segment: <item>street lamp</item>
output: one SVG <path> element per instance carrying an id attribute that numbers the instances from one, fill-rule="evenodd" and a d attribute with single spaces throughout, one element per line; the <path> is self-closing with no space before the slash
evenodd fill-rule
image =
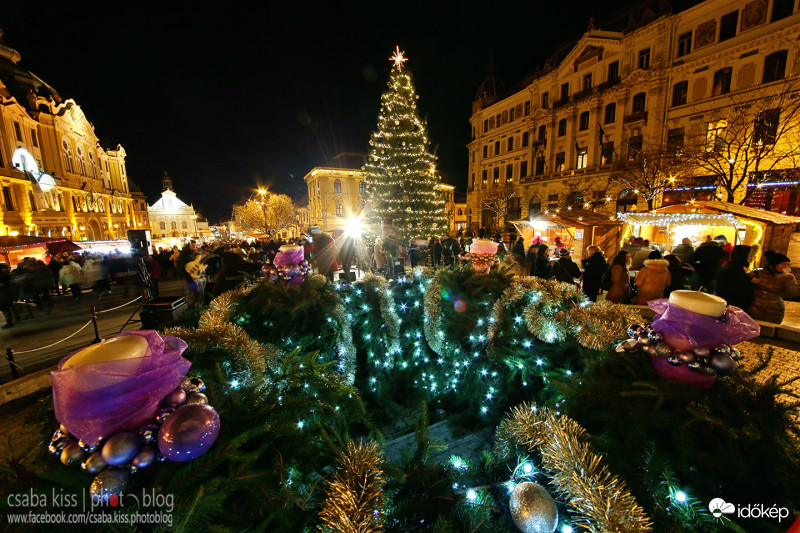
<path id="1" fill-rule="evenodd" d="M 190 217 L 193 219 L 194 223 L 195 234 L 195 238 L 198 238 L 197 223 L 198 214 L 194 214 Z"/>
<path id="2" fill-rule="evenodd" d="M 258 193 L 260 196 L 261 200 L 258 205 L 261 205 L 264 218 L 264 233 L 269 236 L 269 229 L 267 213 L 267 204 L 270 194 L 268 190 L 263 188 L 259 188 Z"/>

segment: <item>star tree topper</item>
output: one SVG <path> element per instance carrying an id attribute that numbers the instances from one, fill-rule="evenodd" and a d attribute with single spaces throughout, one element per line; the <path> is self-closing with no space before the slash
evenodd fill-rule
<path id="1" fill-rule="evenodd" d="M 389 60 L 394 61 L 394 66 L 401 70 L 404 62 L 408 60 L 404 56 L 404 52 L 399 51 L 399 46 L 396 46 L 396 49 L 392 57 L 391 56 Z"/>

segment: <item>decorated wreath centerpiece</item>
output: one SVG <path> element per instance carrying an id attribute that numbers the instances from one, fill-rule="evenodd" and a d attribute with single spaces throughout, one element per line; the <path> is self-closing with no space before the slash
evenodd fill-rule
<path id="1" fill-rule="evenodd" d="M 274 258 L 274 264 L 277 269 L 280 278 L 287 281 L 290 286 L 296 286 L 303 282 L 310 269 L 308 262 L 304 258 L 304 251 L 303 247 L 295 245 L 282 245 Z"/>
<path id="2" fill-rule="evenodd" d="M 188 345 L 178 337 L 161 336 L 153 330 L 125 331 L 117 336 L 74 352 L 61 360 L 56 370 L 51 372 L 55 415 L 60 425 L 52 437 L 49 448 L 66 465 L 80 465 L 83 470 L 96 475 L 89 489 L 94 499 L 105 500 L 119 496 L 126 487 L 130 473 L 166 459 L 177 462 L 189 461 L 205 453 L 215 443 L 220 427 L 219 415 L 208 403 L 202 379 L 185 377 L 191 363 L 181 355 Z"/>
<path id="3" fill-rule="evenodd" d="M 490 270 L 492 266 L 497 260 L 497 244 L 489 239 L 476 239 L 470 244 L 467 253 L 463 255 L 472 263 L 472 267 L 476 274 L 487 274 Z"/>
<path id="4" fill-rule="evenodd" d="M 680 290 L 671 293 L 669 297 L 651 301 L 647 304 L 656 314 L 651 326 L 629 325 L 628 332 L 630 338 L 617 347 L 617 351 L 633 351 L 640 350 L 651 357 L 651 364 L 659 377 L 690 383 L 702 388 L 711 387 L 718 375 L 726 375 L 733 372 L 742 356 L 734 345 L 758 336 L 761 332 L 758 324 L 740 308 L 728 305 L 725 300 L 717 296 L 696 291 Z"/>

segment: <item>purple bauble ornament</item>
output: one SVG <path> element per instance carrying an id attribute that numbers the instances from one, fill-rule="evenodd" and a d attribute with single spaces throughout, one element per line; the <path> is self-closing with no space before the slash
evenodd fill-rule
<path id="1" fill-rule="evenodd" d="M 219 433 L 220 423 L 218 414 L 211 406 L 204 404 L 191 404 L 180 407 L 165 420 L 160 429 L 158 439 L 158 446 L 162 455 L 171 461 L 184 462 L 198 457 L 207 451 L 214 443 Z"/>
<path id="2" fill-rule="evenodd" d="M 157 457 L 157 453 L 155 448 L 151 446 L 144 446 L 134 458 L 132 462 L 133 467 L 138 468 L 145 468 L 149 466 L 155 462 Z"/>
<path id="3" fill-rule="evenodd" d="M 177 388 L 171 392 L 164 397 L 163 402 L 164 405 L 170 407 L 177 407 L 185 403 L 187 395 L 186 391 L 181 388 Z"/>
<path id="4" fill-rule="evenodd" d="M 102 458 L 107 464 L 113 466 L 126 464 L 132 460 L 136 455 L 140 447 L 140 440 L 138 435 L 130 432 L 121 432 L 115 434 L 107 440 L 103 447 L 101 452 Z"/>
<path id="5" fill-rule="evenodd" d="M 736 369 L 737 365 L 733 358 L 729 354 L 723 353 L 716 353 L 710 357 L 710 365 L 719 375 L 727 375 L 731 373 Z"/>

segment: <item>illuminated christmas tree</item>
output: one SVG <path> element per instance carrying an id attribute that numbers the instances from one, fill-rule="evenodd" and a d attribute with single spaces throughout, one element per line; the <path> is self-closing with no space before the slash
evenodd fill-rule
<path id="1" fill-rule="evenodd" d="M 382 95 L 377 130 L 371 135 L 369 156 L 364 167 L 367 205 L 367 217 L 370 223 L 387 234 L 393 229 L 397 231 L 398 238 L 404 241 L 414 237 L 440 236 L 448 230 L 444 201 L 438 187 L 440 182 L 435 173 L 436 158 L 429 150 L 426 124 L 419 118 L 416 107 L 417 98 L 410 72 L 402 66 L 406 60 L 398 46 L 392 58 L 394 62 L 387 89 Z"/>

